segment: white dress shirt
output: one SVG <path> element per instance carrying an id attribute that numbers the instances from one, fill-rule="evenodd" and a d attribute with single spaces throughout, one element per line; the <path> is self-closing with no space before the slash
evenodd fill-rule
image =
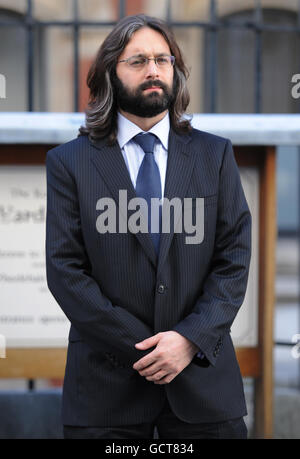
<path id="1" fill-rule="evenodd" d="M 137 134 L 145 132 L 138 126 L 126 118 L 120 113 L 118 111 L 118 130 L 117 139 L 120 147 L 134 187 L 136 189 L 136 182 L 139 169 L 145 154 L 142 148 L 131 139 Z M 158 166 L 160 174 L 161 182 L 162 197 L 164 196 L 165 180 L 166 176 L 168 152 L 168 142 L 170 125 L 169 114 L 168 112 L 165 117 L 148 131 L 146 132 L 155 134 L 159 138 L 160 142 L 155 142 L 154 153 L 154 158 Z"/>

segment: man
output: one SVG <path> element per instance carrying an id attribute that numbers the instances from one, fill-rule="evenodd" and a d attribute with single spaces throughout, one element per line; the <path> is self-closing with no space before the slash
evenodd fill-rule
<path id="1" fill-rule="evenodd" d="M 247 430 L 243 420 L 246 410 L 242 381 L 230 335 L 230 327 L 244 299 L 250 260 L 251 218 L 242 188 L 230 141 L 192 128 L 189 121 L 182 117 L 189 102 L 186 80 L 188 74 L 173 35 L 162 21 L 142 15 L 123 18 L 103 42 L 89 73 L 90 102 L 86 113 L 86 126 L 81 128 L 79 138 L 47 152 L 47 221 L 46 244 L 47 277 L 49 288 L 71 323 L 63 396 L 63 421 L 65 438 L 152 438 L 155 425 L 160 438 L 246 438 Z M 190 231 L 181 225 L 192 215 L 196 230 L 202 226 L 201 237 L 195 241 L 187 239 Z M 170 204 L 188 201 L 185 213 L 176 217 L 175 207 Z M 156 200 L 161 204 L 152 215 L 147 206 Z M 169 213 L 163 211 L 169 202 Z"/>

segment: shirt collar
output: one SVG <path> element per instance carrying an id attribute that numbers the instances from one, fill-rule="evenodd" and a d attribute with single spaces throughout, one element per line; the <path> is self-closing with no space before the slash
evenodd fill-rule
<path id="1" fill-rule="evenodd" d="M 138 126 L 129 120 L 125 117 L 118 111 L 118 130 L 117 139 L 121 149 L 123 148 L 125 144 L 131 140 L 134 136 L 144 131 Z M 168 143 L 170 124 L 169 111 L 162 120 L 155 125 L 147 132 L 155 134 L 159 139 L 166 150 L 168 149 Z"/>

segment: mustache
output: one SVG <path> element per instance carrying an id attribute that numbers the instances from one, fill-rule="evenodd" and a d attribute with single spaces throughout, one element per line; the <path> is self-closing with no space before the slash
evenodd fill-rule
<path id="1" fill-rule="evenodd" d="M 159 87 L 165 91 L 167 91 L 167 87 L 164 83 L 159 80 L 151 80 L 153 81 L 148 81 L 140 85 L 139 88 L 142 91 L 150 88 L 156 86 L 154 87 Z"/>

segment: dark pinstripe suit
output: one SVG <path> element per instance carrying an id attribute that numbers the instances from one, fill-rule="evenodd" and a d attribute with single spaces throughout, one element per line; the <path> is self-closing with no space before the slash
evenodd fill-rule
<path id="1" fill-rule="evenodd" d="M 189 245 L 185 243 L 186 234 L 162 234 L 158 262 L 149 234 L 113 233 L 99 234 L 95 226 L 99 212 L 95 206 L 100 197 L 113 197 L 117 203 L 119 190 L 127 190 L 129 200 L 136 195 L 118 144 L 109 147 L 104 140 L 92 143 L 85 135 L 51 150 L 47 153 L 47 217 L 46 240 L 47 279 L 49 288 L 71 323 L 63 397 L 63 424 L 86 426 L 136 424 L 153 420 L 162 409 L 166 395 L 175 414 L 184 421 L 197 423 L 222 421 L 246 415 L 246 409 L 242 381 L 230 335 L 230 327 L 244 298 L 249 270 L 251 238 L 251 218 L 242 188 L 230 141 L 195 129 L 189 135 L 178 136 L 171 128 L 170 132 L 165 197 L 205 197 L 204 240 L 200 245 Z M 206 355 L 208 366 L 202 366 L 196 358 L 168 385 L 156 385 L 142 377 L 131 366 L 150 351 L 137 351 L 134 344 L 160 331 L 175 330 L 194 342 Z"/>

